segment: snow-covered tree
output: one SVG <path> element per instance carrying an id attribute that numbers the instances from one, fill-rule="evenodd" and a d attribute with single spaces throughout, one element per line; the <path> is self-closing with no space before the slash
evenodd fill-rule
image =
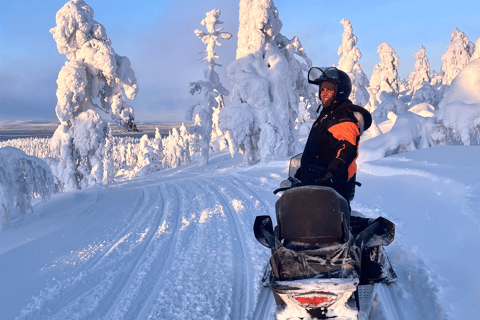
<path id="1" fill-rule="evenodd" d="M 369 94 L 366 88 L 369 86 L 369 80 L 362 70 L 358 61 L 362 56 L 360 51 L 356 46 L 357 38 L 353 33 L 353 29 L 350 21 L 342 18 L 341 23 L 344 27 L 344 32 L 342 38 L 342 43 L 338 50 L 338 55 L 341 55 L 337 68 L 347 73 L 350 77 L 352 81 L 352 92 L 349 99 L 354 103 L 361 106 L 366 106 L 369 101 Z"/>
<path id="2" fill-rule="evenodd" d="M 395 122 L 390 131 L 386 133 L 365 141 L 360 144 L 358 164 L 379 159 L 390 155 L 397 154 L 434 146 L 438 144 L 436 140 L 436 133 L 437 127 L 432 118 L 418 115 L 411 112 L 404 112 L 396 117 Z"/>
<path id="3" fill-rule="evenodd" d="M 414 54 L 413 53 L 413 57 L 417 59 L 415 66 L 415 71 L 411 71 L 408 78 L 408 83 L 413 95 L 414 95 L 417 90 L 422 86 L 422 83 L 426 81 L 429 82 L 431 81 L 431 71 L 429 61 L 425 54 L 426 48 L 422 45 L 419 51 Z"/>
<path id="4" fill-rule="evenodd" d="M 443 97 L 438 106 L 439 108 L 435 116 L 436 120 L 444 126 L 446 135 L 445 142 L 451 144 L 476 145 L 480 145 L 480 59 L 475 59 L 463 68 L 462 70 L 445 91 Z"/>
<path id="5" fill-rule="evenodd" d="M 201 54 L 205 54 L 204 61 L 207 62 L 204 72 L 204 80 L 202 80 L 190 83 L 190 92 L 192 95 L 203 92 L 204 96 L 204 100 L 194 105 L 187 111 L 186 118 L 189 121 L 193 120 L 193 116 L 195 112 L 201 118 L 201 127 L 197 131 L 201 138 L 201 161 L 205 166 L 208 162 L 209 152 L 213 124 L 213 115 L 216 110 L 223 107 L 223 97 L 229 95 L 228 90 L 224 88 L 220 81 L 219 75 L 215 71 L 215 66 L 221 66 L 214 61 L 220 57 L 216 55 L 215 46 L 221 46 L 218 38 L 229 39 L 233 36 L 227 32 L 222 32 L 223 28 L 217 28 L 217 25 L 223 23 L 219 19 L 221 12 L 220 10 L 212 10 L 206 14 L 206 18 L 201 21 L 201 24 L 206 27 L 207 32 L 197 29 L 195 33 L 208 48 Z M 215 131 L 219 123 L 215 123 L 215 129 L 214 134 L 219 134 Z"/>
<path id="6" fill-rule="evenodd" d="M 38 158 L 33 156 L 29 156 L 23 151 L 13 147 L 4 147 L 0 149 L 0 229 L 5 229 L 10 227 L 11 221 L 11 209 L 17 207 L 18 211 L 23 218 L 28 211 L 33 211 L 31 204 L 31 198 L 41 197 L 44 201 L 48 200 L 54 190 L 54 178 L 49 167 L 45 162 Z"/>
<path id="7" fill-rule="evenodd" d="M 472 56 L 471 57 L 470 61 L 472 61 L 480 57 L 480 36 L 476 41 L 475 46 L 475 50 Z"/>
<path id="8" fill-rule="evenodd" d="M 443 76 L 443 72 L 437 72 L 434 70 L 432 70 L 430 74 L 431 82 L 430 80 L 430 85 L 435 86 L 440 85 L 442 84 Z"/>
<path id="9" fill-rule="evenodd" d="M 115 170 L 114 158 L 113 153 L 114 144 L 113 131 L 111 124 L 109 122 L 108 126 L 107 133 L 104 150 L 103 165 L 104 172 L 103 175 L 103 183 L 107 184 L 114 182 Z"/>
<path id="10" fill-rule="evenodd" d="M 244 163 L 248 164 L 255 160 L 258 151 L 262 161 L 268 161 L 275 158 L 284 157 L 293 153 L 298 142 L 295 121 L 297 117 L 300 95 L 311 100 L 313 92 L 307 83 L 304 74 L 311 62 L 307 58 L 300 42 L 296 36 L 290 40 L 280 33 L 282 26 L 277 9 L 272 0 L 240 0 L 240 8 L 237 55 L 235 60 L 227 68 L 234 89 L 231 103 L 227 104 L 220 114 L 221 121 L 220 125 L 222 130 L 230 131 L 244 157 Z M 306 63 L 299 62 L 294 56 L 302 58 Z"/>
<path id="11" fill-rule="evenodd" d="M 404 112 L 408 110 L 407 105 L 401 100 L 395 96 L 390 95 L 384 91 L 381 95 L 379 99 L 381 102 L 377 107 L 372 113 L 372 119 L 379 119 L 387 116 L 391 112 L 397 115 Z"/>
<path id="12" fill-rule="evenodd" d="M 190 157 L 189 146 L 188 140 L 184 140 L 184 135 L 183 137 L 175 127 L 169 132 L 169 136 L 163 140 L 163 145 L 164 157 L 162 161 L 165 167 L 174 168 L 189 163 L 191 159 Z"/>
<path id="13" fill-rule="evenodd" d="M 425 81 L 419 85 L 416 86 L 417 89 L 412 98 L 412 100 L 409 106 L 412 107 L 418 104 L 427 103 L 431 105 L 436 106 L 438 105 L 439 100 L 437 97 L 437 91 L 434 87 L 430 85 L 430 83 Z"/>
<path id="14" fill-rule="evenodd" d="M 111 115 L 112 119 L 121 127 L 126 130 L 135 129 L 133 109 L 127 102 L 124 95 L 130 99 L 134 99 L 138 91 L 138 87 L 134 72 L 131 68 L 131 64 L 128 58 L 117 55 L 112 48 L 104 27 L 93 19 L 94 11 L 82 0 L 73 0 L 68 2 L 57 12 L 56 19 L 57 26 L 50 30 L 56 42 L 59 53 L 65 54 L 68 60 L 60 71 L 57 82 L 57 97 L 56 114 L 61 123 L 56 131 L 52 140 L 52 147 L 60 158 L 59 167 L 57 171 L 66 191 L 81 188 L 90 187 L 103 180 L 103 168 L 102 157 L 108 128 L 94 108 L 98 108 Z M 95 103 L 95 99 L 99 99 L 100 104 Z"/>
<path id="15" fill-rule="evenodd" d="M 450 85 L 453 80 L 460 72 L 470 61 L 475 49 L 475 45 L 469 40 L 465 33 L 461 31 L 457 28 L 451 33 L 451 39 L 446 51 L 442 56 L 443 65 L 441 70 L 444 72 L 444 75 L 442 83 L 445 85 Z"/>
<path id="16" fill-rule="evenodd" d="M 377 52 L 381 59 L 380 63 L 375 66 L 370 81 L 370 87 L 368 88 L 370 95 L 370 102 L 369 110 L 372 111 L 378 106 L 381 93 L 385 91 L 392 96 L 397 96 L 399 91 L 398 76 L 397 68 L 399 64 L 399 59 L 394 50 L 388 43 L 383 43 L 378 46 Z"/>

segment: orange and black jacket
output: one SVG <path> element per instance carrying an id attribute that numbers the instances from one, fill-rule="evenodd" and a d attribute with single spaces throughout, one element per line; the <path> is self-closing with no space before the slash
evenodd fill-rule
<path id="1" fill-rule="evenodd" d="M 317 185 L 319 180 L 329 171 L 334 174 L 334 185 L 328 185 L 332 187 L 349 201 L 353 198 L 353 194 L 355 186 L 355 176 L 357 168 L 355 159 L 358 157 L 358 147 L 361 133 L 369 128 L 372 122 L 371 114 L 362 107 L 354 105 L 349 99 L 335 102 L 331 106 L 323 109 L 313 125 L 309 135 L 301 161 L 300 176 L 296 176 L 305 184 L 310 185 Z"/>

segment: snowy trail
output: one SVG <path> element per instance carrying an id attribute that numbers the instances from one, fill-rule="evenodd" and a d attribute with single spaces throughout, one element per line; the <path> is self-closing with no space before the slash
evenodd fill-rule
<path id="1" fill-rule="evenodd" d="M 19 303 L 0 314 L 1 319 L 134 319 L 138 320 L 151 319 L 275 319 L 275 303 L 270 290 L 262 286 L 263 269 L 268 260 L 269 250 L 257 243 L 252 231 L 255 216 L 268 214 L 275 220 L 274 202 L 279 198 L 271 193 L 284 175 L 285 161 L 272 166 L 256 170 L 241 168 L 216 174 L 197 172 L 176 175 L 160 174 L 104 187 L 55 196 L 50 203 L 39 205 L 36 209 L 45 221 L 54 207 L 62 208 L 59 212 L 66 217 L 61 226 L 49 233 L 18 246 L 0 255 L 0 269 L 3 273 L 2 281 L 10 291 L 0 290 L 0 299 L 6 300 L 11 295 Z M 397 283 L 380 289 L 370 320 L 397 320 L 443 319 L 445 314 L 437 294 L 439 286 L 429 270 L 429 265 L 402 243 L 404 228 L 403 211 L 390 213 L 382 210 L 390 207 L 373 198 L 359 195 L 360 200 L 352 206 L 369 217 L 383 215 L 398 224 L 400 237 L 386 249 L 399 278 Z M 360 188 L 360 193 L 380 194 L 384 186 L 369 182 L 370 176 L 361 178 L 368 186 Z M 477 201 L 471 191 L 467 196 L 470 202 Z"/>

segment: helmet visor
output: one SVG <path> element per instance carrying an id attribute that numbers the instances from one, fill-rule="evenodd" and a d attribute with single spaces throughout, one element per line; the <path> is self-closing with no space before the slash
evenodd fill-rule
<path id="1" fill-rule="evenodd" d="M 321 83 L 325 81 L 329 81 L 337 83 L 340 79 L 340 76 L 338 71 L 337 68 L 333 67 L 314 67 L 309 70 L 308 75 L 308 82 L 312 84 L 320 85 Z"/>

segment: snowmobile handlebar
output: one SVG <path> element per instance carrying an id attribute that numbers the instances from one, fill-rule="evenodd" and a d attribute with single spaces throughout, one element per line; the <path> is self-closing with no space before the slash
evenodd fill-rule
<path id="1" fill-rule="evenodd" d="M 282 182 L 281 187 L 273 191 L 273 192 L 275 195 L 279 192 L 285 191 L 295 187 L 303 186 L 303 183 L 299 180 L 293 177 L 288 177 L 288 180 L 286 180 L 282 181 Z M 285 183 L 283 182 L 288 183 L 289 181 L 290 185 L 288 186 L 282 186 Z"/>

